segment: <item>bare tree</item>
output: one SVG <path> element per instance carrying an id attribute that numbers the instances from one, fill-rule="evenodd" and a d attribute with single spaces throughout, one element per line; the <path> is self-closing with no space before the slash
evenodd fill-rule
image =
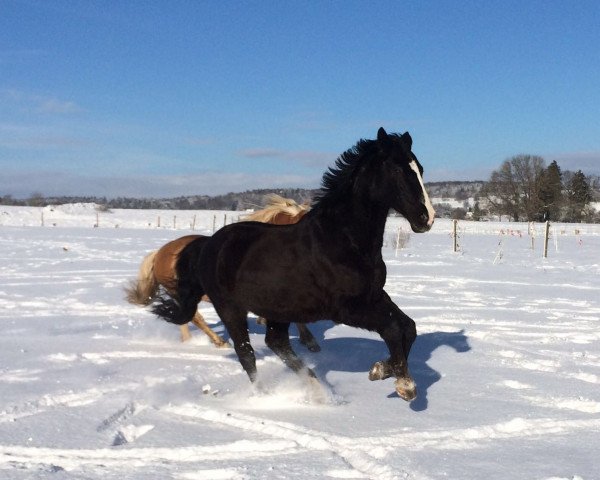
<path id="1" fill-rule="evenodd" d="M 490 180 L 482 190 L 482 195 L 487 201 L 492 213 L 500 215 L 509 215 L 515 222 L 524 219 L 532 221 L 539 215 L 541 204 L 539 193 L 542 175 L 545 168 L 544 158 L 533 155 L 517 155 L 503 162 L 500 168 L 492 172 Z"/>

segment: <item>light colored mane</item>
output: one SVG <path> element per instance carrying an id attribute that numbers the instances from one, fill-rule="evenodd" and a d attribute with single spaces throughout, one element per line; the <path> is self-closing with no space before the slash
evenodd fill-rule
<path id="1" fill-rule="evenodd" d="M 266 206 L 262 209 L 255 212 L 243 218 L 244 221 L 256 221 L 265 223 L 269 223 L 277 214 L 284 214 L 293 217 L 299 214 L 308 211 L 310 207 L 307 205 L 300 205 L 292 199 L 285 198 L 276 194 L 270 194 L 266 196 Z"/>

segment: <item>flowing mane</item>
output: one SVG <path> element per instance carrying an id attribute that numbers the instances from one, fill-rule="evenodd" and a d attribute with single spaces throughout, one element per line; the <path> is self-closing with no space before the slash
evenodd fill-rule
<path id="1" fill-rule="evenodd" d="M 331 201 L 335 201 L 352 187 L 353 180 L 355 173 L 366 157 L 370 157 L 376 150 L 376 141 L 361 139 L 354 146 L 343 153 L 337 158 L 334 167 L 329 167 L 322 177 L 321 188 L 314 200 L 316 206 L 323 206 Z"/>
<path id="2" fill-rule="evenodd" d="M 256 221 L 265 223 L 269 223 L 279 214 L 287 215 L 293 217 L 303 212 L 305 212 L 310 208 L 306 205 L 300 205 L 292 199 L 285 198 L 276 194 L 270 194 L 266 196 L 266 207 L 243 218 L 244 221 Z"/>

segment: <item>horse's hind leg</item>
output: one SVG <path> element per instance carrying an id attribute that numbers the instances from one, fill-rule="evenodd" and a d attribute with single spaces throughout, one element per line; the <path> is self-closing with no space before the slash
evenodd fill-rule
<path id="1" fill-rule="evenodd" d="M 190 340 L 191 339 L 191 335 L 189 329 L 188 324 L 183 324 L 185 325 L 180 325 L 180 328 L 181 342 L 185 342 Z"/>
<path id="2" fill-rule="evenodd" d="M 270 349 L 279 356 L 284 363 L 296 373 L 306 371 L 310 377 L 317 378 L 312 370 L 306 367 L 304 363 L 291 348 L 288 331 L 289 327 L 289 323 L 284 323 L 274 322 L 267 320 L 267 329 L 265 338 L 265 342 Z"/>
<path id="3" fill-rule="evenodd" d="M 248 330 L 247 317 L 247 312 L 230 307 L 228 308 L 220 308 L 215 304 L 216 309 L 218 314 L 226 328 L 233 343 L 234 349 L 243 368 L 246 372 L 251 382 L 254 383 L 257 377 L 256 362 L 255 354 L 250 342 Z"/>
<path id="4" fill-rule="evenodd" d="M 300 343 L 306 346 L 310 352 L 319 352 L 321 349 L 313 335 L 305 324 L 295 323 L 299 334 Z"/>
<path id="5" fill-rule="evenodd" d="M 265 342 L 270 349 L 279 356 L 284 363 L 295 372 L 299 374 L 306 372 L 310 389 L 310 394 L 312 399 L 317 402 L 322 403 L 327 400 L 327 396 L 322 386 L 318 380 L 315 374 L 311 369 L 306 367 L 304 363 L 291 348 L 288 335 L 289 323 L 283 323 L 271 322 L 267 320 L 267 330 L 265 338 Z"/>
<path id="6" fill-rule="evenodd" d="M 228 347 L 229 345 L 226 341 L 210 328 L 206 323 L 202 315 L 197 311 L 192 321 L 192 322 L 206 334 L 214 345 L 220 348 L 223 347 Z M 189 330 L 188 333 L 189 336 Z"/>

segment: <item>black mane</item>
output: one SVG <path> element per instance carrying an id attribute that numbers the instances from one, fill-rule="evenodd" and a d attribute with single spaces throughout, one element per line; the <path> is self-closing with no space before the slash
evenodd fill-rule
<path id="1" fill-rule="evenodd" d="M 323 207 L 327 205 L 330 200 L 335 203 L 351 189 L 355 172 L 364 161 L 377 153 L 378 149 L 377 140 L 371 140 L 361 139 L 352 147 L 343 153 L 336 159 L 335 166 L 329 167 L 322 177 L 321 188 L 313 200 L 313 208 L 318 206 Z M 403 136 L 393 133 L 387 134 L 389 142 L 400 142 L 404 144 Z"/>
<path id="2" fill-rule="evenodd" d="M 313 208 L 326 205 L 328 200 L 337 198 L 345 193 L 352 185 L 354 174 L 363 160 L 373 152 L 376 142 L 375 140 L 370 140 L 360 139 L 357 144 L 340 155 L 336 160 L 334 167 L 329 167 L 322 177 L 321 188 L 319 192 L 313 200 Z"/>

